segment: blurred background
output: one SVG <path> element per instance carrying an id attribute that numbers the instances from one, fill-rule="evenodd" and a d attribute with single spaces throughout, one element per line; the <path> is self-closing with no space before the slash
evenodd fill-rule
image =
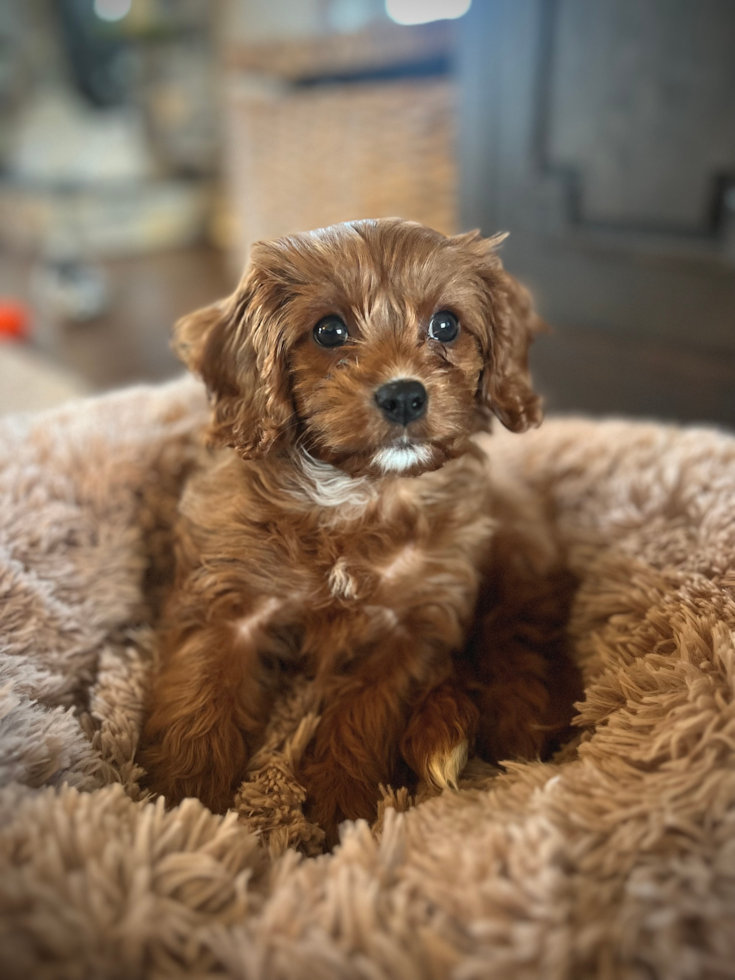
<path id="1" fill-rule="evenodd" d="M 73 395 L 181 373 L 167 343 L 175 318 L 229 292 L 237 281 L 252 241 L 353 218 L 402 215 L 449 233 L 475 227 L 512 232 L 502 252 L 507 267 L 533 289 L 541 312 L 555 330 L 533 348 L 532 370 L 550 410 L 625 414 L 735 426 L 735 4 L 730 0 L 1 0 L 0 5 L 0 412 L 51 405 Z"/>

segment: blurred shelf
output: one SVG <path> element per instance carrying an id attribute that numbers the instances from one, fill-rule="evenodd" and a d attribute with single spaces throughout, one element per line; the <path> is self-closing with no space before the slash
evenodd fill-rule
<path id="1" fill-rule="evenodd" d="M 406 69 L 423 65 L 439 64 L 451 58 L 454 50 L 455 31 L 450 22 L 445 21 L 412 27 L 403 27 L 391 24 L 379 24 L 359 32 L 332 34 L 254 44 L 232 43 L 225 46 L 225 66 L 231 70 L 273 76 L 290 81 L 320 78 L 342 80 L 346 77 L 367 73 L 374 74 L 399 65 Z"/>

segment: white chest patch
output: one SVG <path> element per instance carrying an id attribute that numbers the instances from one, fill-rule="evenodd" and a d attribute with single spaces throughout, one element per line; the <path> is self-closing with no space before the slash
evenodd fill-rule
<path id="1" fill-rule="evenodd" d="M 427 463 L 431 458 L 431 451 L 427 446 L 419 445 L 396 445 L 383 448 L 374 454 L 373 463 L 385 473 L 397 473 L 404 472 L 417 464 Z"/>
<path id="2" fill-rule="evenodd" d="M 365 478 L 354 478 L 328 463 L 315 459 L 309 453 L 301 452 L 299 459 L 299 465 L 302 476 L 297 493 L 314 505 L 325 508 L 341 508 L 349 510 L 361 510 L 377 496 L 374 485 Z"/>

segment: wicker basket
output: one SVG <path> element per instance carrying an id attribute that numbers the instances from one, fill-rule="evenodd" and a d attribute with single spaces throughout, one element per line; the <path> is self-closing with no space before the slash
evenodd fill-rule
<path id="1" fill-rule="evenodd" d="M 244 260 L 253 241 L 351 219 L 396 215 L 421 222 L 449 234 L 457 225 L 457 171 L 455 141 L 455 85 L 446 75 L 421 79 L 338 83 L 302 87 L 251 76 L 234 81 L 229 90 L 227 164 L 230 197 L 234 210 L 234 243 L 238 261 Z"/>

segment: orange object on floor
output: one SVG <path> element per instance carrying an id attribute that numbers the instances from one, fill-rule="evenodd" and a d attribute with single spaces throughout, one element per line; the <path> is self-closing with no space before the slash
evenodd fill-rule
<path id="1" fill-rule="evenodd" d="M 12 299 L 0 299 L 0 339 L 9 338 L 23 340 L 29 338 L 30 312 L 26 306 L 20 302 Z"/>

